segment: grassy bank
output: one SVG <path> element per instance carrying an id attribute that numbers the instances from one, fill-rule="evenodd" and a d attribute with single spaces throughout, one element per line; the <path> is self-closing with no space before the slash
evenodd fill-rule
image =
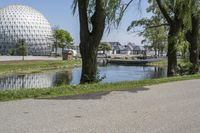
<path id="1" fill-rule="evenodd" d="M 44 89 L 30 89 L 16 90 L 0 91 L 0 101 L 14 100 L 18 99 L 37 98 L 47 98 L 61 96 L 69 96 L 82 94 L 86 94 L 100 92 L 106 92 L 116 90 L 125 90 L 130 89 L 139 88 L 144 86 L 157 84 L 183 80 L 200 79 L 200 74 L 196 75 L 193 75 L 173 77 L 169 78 L 151 79 L 139 81 L 117 82 L 119 83 L 98 84 L 83 85 L 71 86 L 70 85 Z"/>
<path id="2" fill-rule="evenodd" d="M 163 67 L 167 67 L 168 63 L 167 65 L 168 62 L 167 59 L 163 59 L 157 62 L 155 62 L 147 63 L 148 66 L 152 66 Z M 189 61 L 187 61 L 183 59 L 177 59 L 177 64 L 180 64 L 188 62 Z"/>
<path id="3" fill-rule="evenodd" d="M 167 59 L 163 59 L 163 60 L 156 62 L 147 63 L 148 66 L 153 66 L 162 67 L 166 67 L 167 65 Z"/>
<path id="4" fill-rule="evenodd" d="M 58 69 L 66 68 L 70 68 L 81 64 L 81 61 L 79 60 L 73 60 L 71 61 L 16 61 L 0 62 L 0 75 L 10 74 L 17 73 L 17 74 L 22 73 L 34 73 L 41 72 L 49 70 Z"/>

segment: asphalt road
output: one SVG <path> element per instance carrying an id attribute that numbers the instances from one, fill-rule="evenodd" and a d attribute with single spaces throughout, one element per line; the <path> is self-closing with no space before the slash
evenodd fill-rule
<path id="1" fill-rule="evenodd" d="M 32 100 L 34 99 L 6 102 L 0 102 L 0 133 L 200 133 L 200 80 L 193 80 L 189 81 L 184 81 L 152 86 L 146 86 L 146 87 L 134 90 L 120 91 L 116 91 L 105 93 L 68 97 L 61 97 L 53 99 L 42 99 Z"/>

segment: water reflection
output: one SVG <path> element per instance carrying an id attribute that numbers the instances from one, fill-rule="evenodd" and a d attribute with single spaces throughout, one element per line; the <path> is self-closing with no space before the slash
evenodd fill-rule
<path id="1" fill-rule="evenodd" d="M 36 74 L 16 75 L 1 77 L 0 78 L 0 90 L 12 89 L 29 88 L 45 88 L 67 84 L 79 84 L 79 82 L 81 74 L 81 68 L 73 68 L 75 69 L 64 71 L 55 71 L 44 73 Z M 164 68 L 155 67 L 141 66 L 131 66 L 113 65 L 109 65 L 107 66 L 100 66 L 99 69 L 100 75 L 102 76 L 106 75 L 106 77 L 102 82 L 106 83 L 107 82 L 117 82 L 121 81 L 138 80 L 153 78 L 163 77 L 167 75 L 166 73 L 166 69 Z"/>
<path id="2" fill-rule="evenodd" d="M 53 72 L 43 73 L 39 74 L 35 74 L 17 75 L 2 77 L 0 77 L 0 88 L 1 90 L 10 89 L 31 88 L 44 88 L 56 86 L 59 86 L 63 84 L 70 84 L 70 82 L 72 79 L 72 71 L 56 72 L 55 71 Z"/>
<path id="3" fill-rule="evenodd" d="M 144 66 L 127 66 L 115 65 L 111 65 L 108 67 L 100 67 L 100 71 L 101 75 L 102 76 L 106 75 L 106 78 L 101 82 L 116 82 L 125 81 L 136 80 L 140 80 L 154 78 L 165 77 L 167 74 L 167 72 L 165 68 L 154 67 Z"/>

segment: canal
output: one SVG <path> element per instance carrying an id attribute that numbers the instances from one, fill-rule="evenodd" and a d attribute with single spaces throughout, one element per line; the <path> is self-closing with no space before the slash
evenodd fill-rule
<path id="1" fill-rule="evenodd" d="M 0 77 L 0 90 L 6 90 L 15 89 L 28 88 L 26 89 L 33 88 L 45 88 L 59 86 L 68 84 L 70 85 L 74 85 L 79 84 L 79 82 L 81 74 L 81 68 L 72 68 L 74 69 L 63 71 L 50 71 L 43 73 L 26 74 L 20 75 L 14 75 L 4 76 Z M 141 66 L 111 65 L 105 65 L 107 66 L 102 66 L 98 67 L 99 75 L 100 77 L 104 77 L 102 81 L 100 82 L 105 83 L 118 82 L 122 81 L 141 80 L 155 78 L 166 77 L 167 73 L 166 68 L 163 68 L 151 66 Z"/>

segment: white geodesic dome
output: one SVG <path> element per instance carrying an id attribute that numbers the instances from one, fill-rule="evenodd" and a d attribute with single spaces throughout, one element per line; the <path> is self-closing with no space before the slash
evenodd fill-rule
<path id="1" fill-rule="evenodd" d="M 9 49 L 10 50 L 14 50 L 15 52 L 16 47 L 16 43 L 20 40 L 24 39 L 27 45 L 29 55 L 50 55 L 53 43 L 53 34 L 52 29 L 49 22 L 48 21 L 40 12 L 36 10 L 31 7 L 23 5 L 10 5 L 8 6 L 0 9 L 0 54 L 3 55 L 7 54 Z"/>

